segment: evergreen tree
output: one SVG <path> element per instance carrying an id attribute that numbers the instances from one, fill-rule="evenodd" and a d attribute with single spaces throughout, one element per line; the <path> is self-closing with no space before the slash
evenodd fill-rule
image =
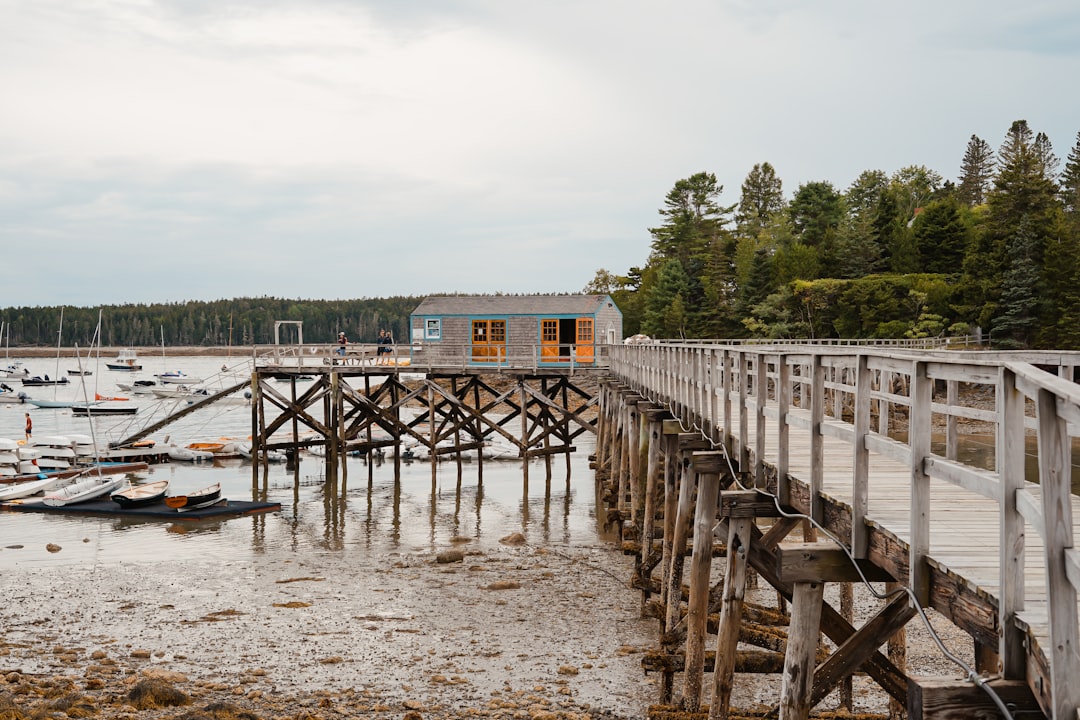
<path id="1" fill-rule="evenodd" d="M 848 278 L 860 277 L 878 271 L 886 262 L 886 249 L 882 243 L 875 222 L 878 209 L 889 183 L 884 171 L 874 170 L 861 173 L 847 190 L 844 197 L 848 215 L 838 238 L 838 253 L 839 257 L 838 276 Z"/>
<path id="2" fill-rule="evenodd" d="M 1060 178 L 1061 196 L 1066 210 L 1072 217 L 1080 212 L 1080 133 L 1078 131 L 1076 141 L 1067 158 L 1064 170 Z"/>
<path id="3" fill-rule="evenodd" d="M 740 289 L 739 302 L 738 306 L 740 322 L 751 314 L 753 307 L 764 301 L 776 288 L 773 271 L 773 254 L 767 247 L 759 247 L 754 254 L 750 273 L 746 283 Z"/>
<path id="4" fill-rule="evenodd" d="M 1039 269 L 1033 257 L 1036 242 L 1036 238 L 1029 223 L 1025 219 L 1010 238 L 1008 245 L 1010 262 L 1008 270 L 1004 274 L 999 313 L 992 323 L 992 341 L 995 346 L 1003 348 L 1024 348 L 1029 347 L 1038 329 L 1037 309 L 1040 290 Z"/>
<path id="5" fill-rule="evenodd" d="M 662 268 L 670 258 L 678 260 L 687 283 L 681 294 L 686 316 L 686 331 L 698 338 L 710 333 L 716 328 L 733 322 L 730 299 L 734 288 L 734 237 L 724 228 L 735 206 L 723 207 L 717 202 L 724 188 L 717 184 L 715 174 L 702 172 L 677 182 L 665 198 L 665 206 L 659 212 L 666 220 L 661 226 L 648 230 L 653 237 L 649 266 Z M 660 321 L 655 314 L 650 321 L 648 300 L 654 289 L 651 285 L 652 276 L 645 275 L 642 288 L 646 298 L 646 310 L 642 327 L 653 327 Z"/>
<path id="6" fill-rule="evenodd" d="M 1031 242 L 1031 259 L 1037 271 L 1042 272 L 1045 247 L 1050 237 L 1059 229 L 1061 207 L 1057 200 L 1057 187 L 1047 174 L 1051 154 L 1043 142 L 1037 146 L 1032 132 L 1024 119 L 1013 122 L 999 153 L 999 171 L 993 189 L 988 196 L 987 230 L 990 256 L 984 259 L 998 279 L 1003 275 L 1009 256 L 1008 245 L 1022 223 L 1026 223 Z"/>
<path id="7" fill-rule="evenodd" d="M 954 197 L 930 202 L 914 222 L 913 229 L 915 244 L 919 257 L 919 264 L 923 272 L 934 273 L 960 273 L 965 252 L 968 244 L 968 230 L 961 218 L 959 202 Z"/>
<path id="8" fill-rule="evenodd" d="M 777 177 L 774 169 L 769 162 L 755 164 L 741 186 L 741 195 L 735 219 L 738 226 L 740 235 L 757 238 L 771 221 L 774 216 L 783 211 L 784 205 L 781 180 Z"/>
<path id="9" fill-rule="evenodd" d="M 660 265 L 654 284 L 645 291 L 644 304 L 645 308 L 641 331 L 653 337 L 681 337 L 685 329 L 686 315 L 684 298 L 690 284 L 682 265 L 677 258 L 669 258 Z M 669 325 L 675 318 L 680 322 L 677 326 Z"/>
<path id="10" fill-rule="evenodd" d="M 994 170 L 994 155 L 992 149 L 988 143 L 975 135 L 971 135 L 962 161 L 961 174 L 959 178 L 958 199 L 963 203 L 969 206 L 981 205 L 985 201 L 986 195 L 991 186 Z"/>
<path id="11" fill-rule="evenodd" d="M 840 225 L 845 216 L 845 210 L 842 197 L 830 183 L 821 181 L 807 183 L 800 186 L 789 206 L 789 212 L 793 228 L 797 239 L 801 244 L 815 249 L 821 270 L 828 272 L 835 267 L 836 257 L 836 241 Z"/>
<path id="12" fill-rule="evenodd" d="M 1044 132 L 1040 132 L 1036 135 L 1032 145 L 1032 149 L 1043 177 L 1051 182 L 1055 182 L 1058 175 L 1059 159 L 1054 152 L 1048 136 Z"/>

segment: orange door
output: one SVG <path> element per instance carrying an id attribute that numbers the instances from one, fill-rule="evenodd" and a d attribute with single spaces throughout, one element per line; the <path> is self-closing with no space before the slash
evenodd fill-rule
<path id="1" fill-rule="evenodd" d="M 582 363 L 592 363 L 594 360 L 594 321 L 590 318 L 578 318 L 576 325 L 576 361 Z"/>
<path id="2" fill-rule="evenodd" d="M 541 362 L 557 362 L 559 359 L 559 321 L 555 319 L 541 319 Z"/>
<path id="3" fill-rule="evenodd" d="M 506 329 L 504 320 L 472 320 L 472 361 L 477 362 L 499 362 L 505 358 Z"/>

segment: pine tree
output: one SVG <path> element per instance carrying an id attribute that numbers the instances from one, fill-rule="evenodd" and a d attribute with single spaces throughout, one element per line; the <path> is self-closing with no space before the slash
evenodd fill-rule
<path id="1" fill-rule="evenodd" d="M 954 198 L 947 198 L 929 203 L 913 224 L 914 239 L 919 258 L 919 265 L 923 272 L 936 273 L 959 273 L 968 243 L 968 230 L 961 219 L 959 202 Z"/>
<path id="2" fill-rule="evenodd" d="M 818 181 L 804 184 L 800 186 L 789 206 L 789 213 L 796 238 L 801 244 L 815 249 L 820 263 L 820 268 L 829 275 L 835 267 L 836 259 L 836 241 L 845 213 L 843 198 L 829 182 Z"/>
<path id="3" fill-rule="evenodd" d="M 734 323 L 729 303 L 725 301 L 734 285 L 734 238 L 725 227 L 735 206 L 725 207 L 717 203 L 723 187 L 717 184 L 715 174 L 702 172 L 678 181 L 665 198 L 665 207 L 658 212 L 666 219 L 664 225 L 648 230 L 653 237 L 650 266 L 663 268 L 668 260 L 675 259 L 680 263 L 686 285 L 681 294 L 686 316 L 686 331 L 698 338 L 710 333 L 712 328 Z M 651 322 L 647 308 L 642 328 L 654 327 L 660 321 L 654 313 Z M 642 288 L 647 298 L 653 289 L 651 283 L 653 276 L 646 275 Z"/>
<path id="4" fill-rule="evenodd" d="M 741 235 L 757 238 L 775 215 L 779 214 L 784 208 L 782 184 L 771 164 L 765 163 L 755 164 L 741 186 L 741 195 L 735 219 Z"/>
<path id="5" fill-rule="evenodd" d="M 991 186 L 994 169 L 994 157 L 992 149 L 988 143 L 975 135 L 971 135 L 963 159 L 957 194 L 960 201 L 970 206 L 980 205 L 985 201 L 986 195 Z"/>
<path id="6" fill-rule="evenodd" d="M 1036 238 L 1029 223 L 1025 219 L 1010 238 L 1008 246 L 1011 261 L 1003 279 L 999 314 L 992 323 L 992 341 L 995 346 L 1005 348 L 1028 348 L 1038 329 L 1037 307 L 1039 302 L 1040 282 L 1038 266 L 1032 256 L 1036 242 Z"/>
<path id="7" fill-rule="evenodd" d="M 685 296 L 690 283 L 682 265 L 677 258 L 669 258 L 660 265 L 655 284 L 645 290 L 645 310 L 641 330 L 646 334 L 656 337 L 679 337 L 685 328 Z M 671 318 L 676 314 L 671 307 L 677 301 L 680 326 L 670 327 Z"/>
<path id="8" fill-rule="evenodd" d="M 1080 212 L 1080 132 L 1078 132 L 1076 141 L 1067 158 L 1064 170 L 1060 179 L 1061 195 L 1066 211 L 1073 216 Z"/>

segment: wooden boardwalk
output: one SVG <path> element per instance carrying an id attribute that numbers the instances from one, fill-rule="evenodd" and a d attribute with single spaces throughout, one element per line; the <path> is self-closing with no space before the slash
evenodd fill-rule
<path id="1" fill-rule="evenodd" d="M 617 499 L 644 538 L 659 537 L 640 518 L 674 506 L 675 499 L 653 500 L 645 485 L 662 495 L 673 481 L 647 478 L 672 466 L 648 458 L 648 427 L 658 439 L 665 416 L 725 452 L 718 474 L 779 499 L 784 510 L 810 514 L 851 552 L 906 585 L 923 604 L 939 611 L 973 637 L 980 671 L 993 676 L 1006 693 L 1026 685 L 1032 707 L 1015 707 L 1070 720 L 1080 717 L 1080 639 L 1077 628 L 1080 558 L 1072 540 L 1080 530 L 1080 501 L 1070 493 L 1072 440 L 1080 431 L 1080 387 L 1072 381 L 1080 354 L 916 353 L 868 348 L 751 347 L 699 344 L 650 344 L 612 350 L 613 385 L 602 397 L 602 419 L 598 443 L 598 474 L 626 492 Z M 942 711 L 934 705 L 969 708 L 963 674 L 958 668 L 959 683 L 949 685 L 942 701 L 929 684 L 908 680 L 908 710 L 926 716 Z M 980 425 L 993 448 L 992 468 L 974 467 L 956 457 L 960 423 Z M 786 687 L 779 716 L 806 716 L 813 704 L 809 680 L 801 687 Z M 794 604 L 784 675 L 800 669 L 794 651 L 797 614 Z M 724 496 L 742 497 L 732 484 L 722 495 L 713 517 L 732 528 L 736 519 L 725 511 Z M 650 542 L 642 542 L 640 583 L 651 589 Z M 728 708 L 716 708 L 715 697 L 725 698 L 727 678 L 716 677 L 710 717 L 727 717 Z M 1035 441 L 1038 476 L 1025 479 L 1025 443 Z M 686 638 L 687 691 L 701 688 L 690 679 L 695 646 L 707 641 Z M 729 579 L 711 607 L 727 605 L 740 590 Z M 718 674 L 724 662 L 724 619 L 716 632 Z M 662 588 L 672 581 L 670 558 L 657 564 Z M 710 470 L 706 460 L 694 459 L 702 466 L 695 480 L 699 497 Z M 813 665 L 813 640 L 804 677 L 825 672 Z M 866 636 L 877 647 L 896 629 Z M 686 698 L 681 707 L 696 710 L 701 698 Z M 684 610 L 692 617 L 694 588 Z"/>

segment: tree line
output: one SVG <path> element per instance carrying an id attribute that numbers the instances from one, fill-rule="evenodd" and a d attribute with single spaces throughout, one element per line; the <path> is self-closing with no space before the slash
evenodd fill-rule
<path id="1" fill-rule="evenodd" d="M 218 346 L 264 344 L 273 343 L 275 320 L 303 321 L 303 341 L 310 343 L 333 343 L 339 331 L 344 331 L 351 342 L 375 342 L 380 329 L 388 330 L 399 342 L 408 340 L 409 316 L 424 298 L 408 296 L 395 297 L 346 300 L 307 300 L 267 297 L 157 304 L 131 304 L 104 306 L 100 308 L 16 307 L 0 311 L 4 324 L 3 342 L 16 346 L 70 346 L 90 347 L 101 316 L 101 344 L 105 346 L 154 346 L 163 343 L 170 346 Z M 297 342 L 296 329 L 284 325 L 281 332 L 282 342 Z"/>
<path id="2" fill-rule="evenodd" d="M 665 198 L 646 263 L 619 276 L 601 268 L 584 291 L 610 293 L 624 313 L 624 334 L 640 332 L 656 337 L 885 338 L 970 334 L 977 331 L 997 347 L 1080 349 L 1080 133 L 1062 168 L 1046 134 L 1033 131 L 1023 119 L 1012 123 L 996 153 L 988 142 L 972 134 L 962 157 L 956 183 L 923 166 L 908 166 L 889 175 L 880 170 L 865 170 L 843 191 L 827 181 L 806 182 L 787 200 L 779 175 L 767 161 L 754 166 L 743 181 L 738 202 L 724 206 L 715 174 L 705 171 L 677 181 Z"/>

